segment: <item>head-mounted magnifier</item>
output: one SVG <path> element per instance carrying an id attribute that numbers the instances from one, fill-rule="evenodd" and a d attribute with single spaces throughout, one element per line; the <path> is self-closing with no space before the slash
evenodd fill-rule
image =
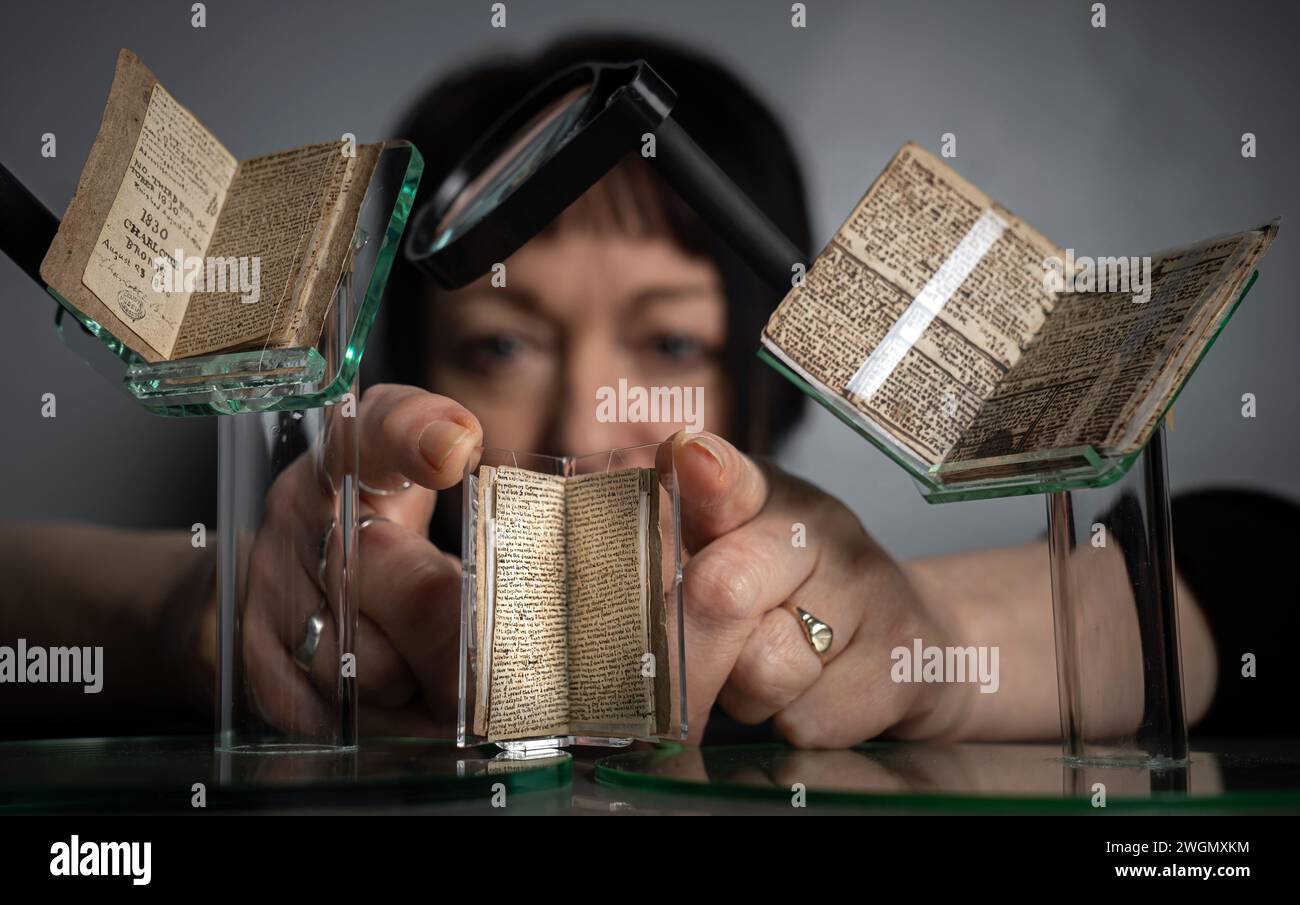
<path id="1" fill-rule="evenodd" d="M 794 265 L 807 263 L 803 255 L 670 116 L 677 94 L 643 60 L 625 64 L 585 63 L 566 70 L 528 95 L 473 145 L 410 223 L 405 256 L 447 288 L 458 288 L 488 272 L 542 230 L 629 153 L 643 153 L 670 186 L 741 256 L 760 278 L 777 289 L 789 289 Z"/>

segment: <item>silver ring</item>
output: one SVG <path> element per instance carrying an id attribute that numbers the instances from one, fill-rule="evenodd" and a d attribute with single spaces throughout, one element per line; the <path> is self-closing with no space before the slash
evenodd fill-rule
<path id="1" fill-rule="evenodd" d="M 404 480 L 399 487 L 391 489 L 385 489 L 375 488 L 369 485 L 365 481 L 358 480 L 358 485 L 361 491 L 369 495 L 376 496 L 385 496 L 394 495 L 405 491 L 409 489 L 413 486 L 411 480 Z"/>
<path id="2" fill-rule="evenodd" d="M 332 520 L 320 539 L 317 578 L 318 588 L 321 594 L 321 601 L 318 609 L 306 620 L 303 637 L 294 650 L 294 658 L 297 665 L 305 671 L 310 671 L 316 651 L 319 646 L 324 626 L 324 615 L 328 607 L 326 580 L 327 574 L 329 544 L 337 524 L 337 518 Z"/>
<path id="3" fill-rule="evenodd" d="M 324 617 L 327 607 L 326 599 L 322 597 L 320 606 L 307 620 L 303 639 L 298 644 L 294 651 L 294 657 L 296 665 L 305 672 L 310 672 L 316 652 L 319 646 L 325 623 Z"/>
<path id="4" fill-rule="evenodd" d="M 323 597 L 327 592 L 326 582 L 328 561 L 329 544 L 337 523 L 337 519 L 332 519 L 330 524 L 320 539 L 317 578 L 318 587 Z"/>

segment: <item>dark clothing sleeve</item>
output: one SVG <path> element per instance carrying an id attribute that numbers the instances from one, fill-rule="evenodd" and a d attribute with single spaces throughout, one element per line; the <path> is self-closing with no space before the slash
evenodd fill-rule
<path id="1" fill-rule="evenodd" d="M 1176 565 L 1209 623 L 1217 652 L 1218 674 L 1216 690 L 1209 712 L 1191 731 L 1205 737 L 1300 736 L 1300 710 L 1296 703 L 1298 684 L 1290 648 L 1300 642 L 1300 616 L 1297 611 L 1296 570 L 1300 563 L 1300 506 L 1269 494 L 1235 490 L 1209 490 L 1175 497 L 1171 504 Z M 1243 676 L 1243 656 L 1254 654 L 1255 677 Z"/>

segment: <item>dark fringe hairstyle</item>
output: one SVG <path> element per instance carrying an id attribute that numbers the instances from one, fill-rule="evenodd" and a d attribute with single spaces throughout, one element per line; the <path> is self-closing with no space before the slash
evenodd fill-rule
<path id="1" fill-rule="evenodd" d="M 645 59 L 679 96 L 672 115 L 806 255 L 810 248 L 810 227 L 802 176 L 787 137 L 768 109 L 728 71 L 697 54 L 659 41 L 630 36 L 591 35 L 565 39 L 528 58 L 507 58 L 469 67 L 428 89 L 411 106 L 394 134 L 412 141 L 425 157 L 425 170 L 415 204 L 423 205 L 476 138 L 528 92 L 558 72 L 579 62 Z M 723 362 L 732 391 L 728 438 L 746 452 L 770 453 L 800 419 L 804 395 L 756 357 L 761 329 L 781 296 L 757 279 L 730 249 L 714 235 L 638 155 L 631 155 L 611 172 L 598 192 L 589 192 L 549 228 L 562 229 L 584 224 L 598 228 L 614 227 L 633 234 L 669 234 L 686 253 L 711 258 L 721 275 L 728 301 L 727 334 Z M 398 256 L 377 325 L 381 338 L 365 361 L 367 383 L 379 380 L 421 384 L 425 378 L 429 331 L 435 328 L 431 300 L 434 283 Z"/>

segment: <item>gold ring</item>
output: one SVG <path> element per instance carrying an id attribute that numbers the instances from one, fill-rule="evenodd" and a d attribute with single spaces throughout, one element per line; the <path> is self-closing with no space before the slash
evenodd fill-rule
<path id="1" fill-rule="evenodd" d="M 782 606 L 797 619 L 809 644 L 819 656 L 824 656 L 829 650 L 833 641 L 833 630 L 830 625 L 824 622 L 805 610 L 791 603 L 787 602 Z"/>

